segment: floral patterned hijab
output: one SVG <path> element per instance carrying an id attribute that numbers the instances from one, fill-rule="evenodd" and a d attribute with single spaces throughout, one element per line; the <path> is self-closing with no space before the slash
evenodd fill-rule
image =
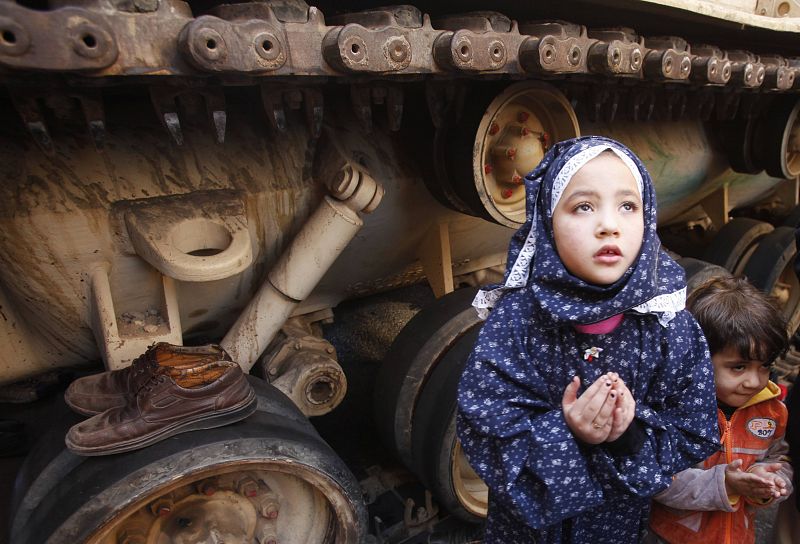
<path id="1" fill-rule="evenodd" d="M 557 143 L 547 152 L 539 165 L 525 177 L 526 193 L 526 221 L 511 239 L 504 282 L 480 290 L 472 303 L 483 319 L 506 291 L 527 288 L 537 314 L 543 324 L 557 325 L 567 323 L 588 324 L 603 320 L 629 310 L 644 314 L 656 314 L 663 327 L 685 306 L 686 285 L 682 268 L 662 250 L 656 230 L 656 197 L 652 181 L 644 165 L 627 147 L 612 139 L 596 136 L 585 136 Z M 639 257 L 620 279 L 609 285 L 594 285 L 572 275 L 564 266 L 555 247 L 552 218 L 554 209 L 571 178 L 584 164 L 608 149 L 624 162 L 634 176 L 642 197 L 645 229 Z"/>

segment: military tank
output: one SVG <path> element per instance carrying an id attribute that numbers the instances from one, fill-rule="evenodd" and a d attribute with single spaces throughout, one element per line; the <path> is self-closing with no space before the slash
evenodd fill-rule
<path id="1" fill-rule="evenodd" d="M 0 2 L 0 335 L 0 385 L 81 364 L 121 369 L 156 341 L 188 345 L 218 341 L 251 377 L 260 400 L 257 414 L 235 425 L 183 434 L 141 450 L 98 458 L 79 458 L 64 449 L 63 432 L 75 419 L 65 413 L 41 422 L 42 437 L 18 477 L 11 521 L 11 541 L 112 543 L 221 542 L 295 543 L 411 542 L 437 530 L 448 542 L 464 541 L 486 514 L 486 489 L 461 454 L 454 430 L 455 384 L 480 324 L 469 305 L 476 286 L 496 280 L 503 269 L 507 241 L 524 219 L 524 177 L 554 142 L 587 133 L 620 139 L 643 159 L 656 181 L 662 239 L 695 279 L 720 269 L 742 274 L 780 299 L 793 333 L 800 322 L 800 287 L 792 272 L 798 211 L 800 51 L 800 4 L 792 0 L 584 0 L 564 2 L 428 2 L 418 7 L 366 1 L 304 3 L 300 0 L 231 3 L 171 0 L 4 0 Z M 428 492 L 405 502 L 396 524 L 382 523 L 369 507 L 400 480 L 379 472 L 360 477 L 310 424 L 353 395 L 376 397 L 368 411 L 384 444 Z M 382 336 L 388 345 L 372 380 L 348 380 L 330 326 L 374 297 L 421 285 L 429 290 L 431 303 L 415 305 L 399 325 L 379 317 L 350 324 L 356 333 Z M 790 357 L 780 368 L 787 382 L 798 372 Z"/>

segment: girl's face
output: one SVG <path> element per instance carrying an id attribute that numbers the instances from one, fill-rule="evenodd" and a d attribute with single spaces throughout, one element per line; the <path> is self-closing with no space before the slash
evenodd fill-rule
<path id="1" fill-rule="evenodd" d="M 553 213 L 553 232 L 557 251 L 564 265 L 571 274 L 589 283 L 600 285 L 608 285 L 620 279 L 637 258 L 643 241 L 644 225 L 642 201 L 635 178 L 622 160 L 612 153 L 604 152 L 588 162 L 577 171 L 567 185 Z"/>

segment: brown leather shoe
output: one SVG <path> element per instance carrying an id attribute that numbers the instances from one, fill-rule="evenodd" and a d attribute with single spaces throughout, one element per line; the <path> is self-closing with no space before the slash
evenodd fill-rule
<path id="1" fill-rule="evenodd" d="M 130 366 L 123 369 L 105 372 L 80 378 L 72 382 L 64 394 L 65 403 L 74 411 L 83 415 L 92 416 L 103 412 L 110 408 L 121 407 L 125 405 L 129 397 L 134 394 L 147 382 L 155 369 L 160 365 L 175 368 L 187 368 L 220 360 L 230 360 L 229 356 L 220 346 L 213 344 L 194 347 L 177 346 L 162 342 L 149 347 L 145 353 L 136 358 Z"/>
<path id="2" fill-rule="evenodd" d="M 92 456 L 112 454 L 142 448 L 176 434 L 193 430 L 217 427 L 244 419 L 255 411 L 257 404 L 257 397 L 237 363 L 229 361 L 218 361 L 204 365 L 181 370 L 161 368 L 152 374 L 150 380 L 122 407 L 112 408 L 73 426 L 66 435 L 65 441 L 68 448 L 77 455 Z"/>

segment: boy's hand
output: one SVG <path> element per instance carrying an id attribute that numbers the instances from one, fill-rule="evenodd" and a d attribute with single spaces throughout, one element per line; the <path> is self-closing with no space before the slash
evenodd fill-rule
<path id="1" fill-rule="evenodd" d="M 614 378 L 609 373 L 601 376 L 578 397 L 577 392 L 580 386 L 580 381 L 578 377 L 574 377 L 571 383 L 566 387 L 562 400 L 562 408 L 566 422 L 575 437 L 584 442 L 591 444 L 598 444 L 607 440 L 612 427 L 613 417 L 612 413 L 617 401 L 617 392 L 612 388 Z"/>
<path id="2" fill-rule="evenodd" d="M 613 386 L 613 391 L 617 392 L 617 401 L 614 409 L 611 429 L 606 441 L 610 442 L 616 440 L 627 430 L 634 418 L 636 405 L 635 399 L 624 382 L 620 379 L 616 373 L 611 374 L 617 378 Z"/>
<path id="3" fill-rule="evenodd" d="M 729 497 L 734 495 L 765 499 L 773 497 L 773 483 L 772 479 L 768 479 L 757 473 L 753 472 L 746 472 L 741 470 L 742 460 L 738 459 L 727 465 L 725 472 L 725 481 L 726 491 Z"/>
<path id="4" fill-rule="evenodd" d="M 776 499 L 788 495 L 788 489 L 787 482 L 777 472 L 781 470 L 782 466 L 780 463 L 756 463 L 748 469 L 749 473 L 757 475 L 772 483 L 771 490 L 771 494 L 764 496 L 754 496 L 765 499 L 774 498 Z M 747 495 L 752 497 L 754 495 Z"/>

